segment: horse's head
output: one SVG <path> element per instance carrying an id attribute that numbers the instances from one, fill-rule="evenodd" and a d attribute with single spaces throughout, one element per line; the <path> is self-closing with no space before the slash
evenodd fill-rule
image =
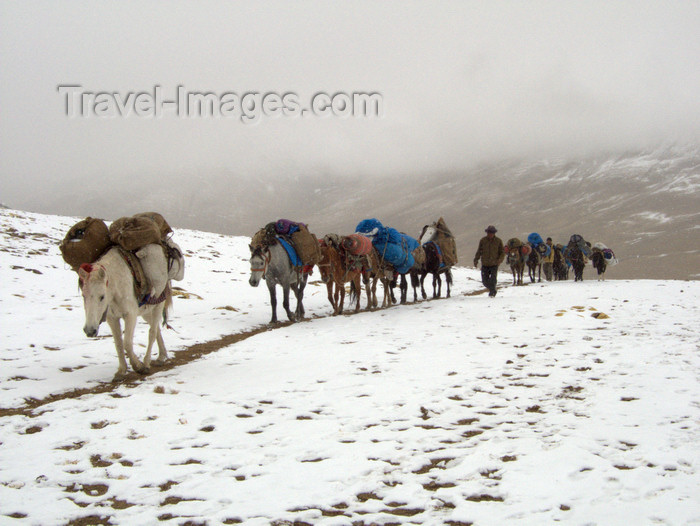
<path id="1" fill-rule="evenodd" d="M 260 246 L 253 247 L 252 245 L 248 245 L 251 251 L 250 266 L 251 264 L 251 275 L 248 283 L 253 287 L 257 287 L 261 280 L 265 278 L 266 273 L 269 262 L 269 250 L 267 251 L 267 255 L 263 252 L 263 248 Z"/>
<path id="2" fill-rule="evenodd" d="M 424 226 L 419 239 L 420 244 L 423 245 L 429 242 L 434 240 L 438 232 L 437 228 L 434 223 L 433 225 L 426 225 Z"/>
<path id="3" fill-rule="evenodd" d="M 93 337 L 97 336 L 99 325 L 106 319 L 107 311 L 109 306 L 110 296 L 108 288 L 108 281 L 105 268 L 101 265 L 82 264 L 78 271 L 80 280 L 85 311 L 86 319 L 85 325 L 83 330 L 88 337 Z"/>
<path id="4" fill-rule="evenodd" d="M 329 243 L 324 239 L 320 245 L 321 259 L 317 265 L 321 275 L 321 281 L 324 283 L 328 283 L 332 274 L 332 260 L 335 249 L 333 248 L 331 243 Z"/>

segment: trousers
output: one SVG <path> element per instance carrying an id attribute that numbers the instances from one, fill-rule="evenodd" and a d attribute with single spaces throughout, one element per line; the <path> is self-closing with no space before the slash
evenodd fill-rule
<path id="1" fill-rule="evenodd" d="M 497 276 L 498 266 L 484 266 L 482 265 L 481 269 L 482 279 L 482 283 L 492 294 L 496 292 Z"/>

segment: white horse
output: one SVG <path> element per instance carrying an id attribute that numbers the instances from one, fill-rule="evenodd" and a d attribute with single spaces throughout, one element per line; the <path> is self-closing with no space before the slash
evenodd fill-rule
<path id="1" fill-rule="evenodd" d="M 160 323 L 172 301 L 168 284 L 168 264 L 162 248 L 157 245 L 148 245 L 147 249 L 150 275 L 152 284 L 158 284 L 159 289 L 151 288 L 152 302 L 139 306 L 134 290 L 134 278 L 128 265 L 116 247 L 109 250 L 94 263 L 81 265 L 79 273 L 86 318 L 84 332 L 89 337 L 97 336 L 99 325 L 106 320 L 112 332 L 119 362 L 119 368 L 113 380 L 117 380 L 125 375 L 127 368 L 124 351 L 128 357 L 133 370 L 141 374 L 149 373 L 151 361 L 151 351 L 154 341 L 157 341 L 159 352 L 157 364 L 164 363 L 167 359 L 167 353 L 160 329 Z M 148 344 L 143 363 L 139 361 L 133 350 L 133 342 L 134 330 L 139 315 L 150 325 Z M 123 338 L 121 324 L 122 318 L 124 322 Z"/>

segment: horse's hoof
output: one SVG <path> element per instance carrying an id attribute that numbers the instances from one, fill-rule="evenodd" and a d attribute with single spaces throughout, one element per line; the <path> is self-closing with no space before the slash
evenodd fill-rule
<path id="1" fill-rule="evenodd" d="M 113 383 L 118 383 L 122 382 L 125 378 L 126 377 L 126 373 L 119 373 L 119 372 L 115 374 L 111 381 Z"/>
<path id="2" fill-rule="evenodd" d="M 136 373 L 140 374 L 141 375 L 146 375 L 150 373 L 150 367 L 148 367 L 144 365 L 144 366 L 139 367 L 134 369 Z"/>
<path id="3" fill-rule="evenodd" d="M 162 359 L 158 358 L 158 359 L 152 361 L 152 365 L 153 364 L 157 366 L 161 366 L 165 364 L 167 360 L 167 357 L 166 359 Z"/>

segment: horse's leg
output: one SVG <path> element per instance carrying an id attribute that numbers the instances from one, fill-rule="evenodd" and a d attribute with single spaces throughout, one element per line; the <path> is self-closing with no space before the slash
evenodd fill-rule
<path id="1" fill-rule="evenodd" d="M 124 376 L 127 370 L 127 364 L 125 359 L 121 323 L 119 318 L 113 318 L 108 316 L 107 321 L 112 333 L 119 363 L 118 370 L 113 379 L 117 380 Z"/>
<path id="2" fill-rule="evenodd" d="M 327 288 L 327 293 L 328 299 L 333 309 L 333 314 L 337 314 L 337 304 L 335 299 L 334 298 L 334 289 L 333 291 L 334 280 L 330 277 L 326 284 Z"/>
<path id="3" fill-rule="evenodd" d="M 360 274 L 361 279 L 364 286 L 367 299 L 367 305 L 366 309 L 369 310 L 372 304 L 372 295 L 370 279 L 369 273 L 366 271 L 361 271 Z M 359 295 L 359 289 L 358 291 L 358 297 Z"/>
<path id="4" fill-rule="evenodd" d="M 338 306 L 338 314 L 342 313 L 344 308 L 345 288 L 344 282 L 336 282 L 336 294 Z"/>
<path id="5" fill-rule="evenodd" d="M 276 285 L 272 281 L 268 281 L 267 284 L 270 296 L 270 301 L 272 313 L 272 317 L 271 318 L 270 323 L 276 323 L 277 321 L 276 309 L 277 305 L 276 289 Z"/>
<path id="6" fill-rule="evenodd" d="M 157 338 L 159 331 L 159 321 L 162 316 L 162 311 L 163 303 L 153 308 L 149 314 L 148 319 L 149 327 L 148 342 L 146 352 L 143 361 L 144 369 L 149 370 L 150 368 L 152 347 Z"/>
<path id="7" fill-rule="evenodd" d="M 425 279 L 427 276 L 427 272 L 422 272 L 420 278 L 420 287 L 422 299 L 425 300 L 427 299 L 427 294 L 424 287 L 424 283 Z"/>
<path id="8" fill-rule="evenodd" d="M 420 285 L 420 279 L 417 271 L 411 270 L 409 273 L 410 280 L 414 295 L 414 303 L 418 301 L 417 290 Z"/>
<path id="9" fill-rule="evenodd" d="M 159 351 L 158 357 L 154 363 L 158 365 L 164 364 L 167 360 L 167 350 L 165 346 L 160 325 L 158 325 L 157 339 L 156 339 Z"/>
<path id="10" fill-rule="evenodd" d="M 378 304 L 376 293 L 377 280 L 376 276 L 370 276 L 368 272 L 365 288 L 368 300 L 368 309 L 376 308 Z"/>
<path id="11" fill-rule="evenodd" d="M 308 275 L 301 275 L 300 282 L 298 286 L 299 290 L 298 304 L 297 307 L 299 319 L 303 319 L 305 316 L 305 311 L 303 303 L 304 292 L 306 284 L 308 279 Z"/>
<path id="12" fill-rule="evenodd" d="M 434 281 L 437 280 L 437 296 L 433 296 L 439 298 L 441 297 L 441 292 L 442 280 L 440 276 L 439 272 L 435 274 Z M 434 289 L 435 291 L 435 287 L 434 285 Z"/>
<path id="13" fill-rule="evenodd" d="M 294 313 L 290 309 L 290 285 L 283 285 L 283 307 L 290 321 L 295 321 L 295 317 Z"/>
<path id="14" fill-rule="evenodd" d="M 295 317 L 297 321 L 303 319 L 303 289 L 300 283 L 298 283 L 290 286 L 294 294 L 297 301 L 295 311 Z"/>
<path id="15" fill-rule="evenodd" d="M 382 308 L 385 308 L 391 305 L 390 287 L 390 283 L 388 279 L 384 276 L 380 278 L 383 289 L 383 297 Z"/>
<path id="16" fill-rule="evenodd" d="M 137 316 L 127 314 L 124 318 L 124 347 L 125 351 L 133 370 L 140 374 L 146 374 L 148 371 L 134 353 L 133 346 L 134 333 L 137 320 Z"/>
<path id="17" fill-rule="evenodd" d="M 361 279 L 361 275 L 358 271 L 353 279 L 355 286 L 357 296 L 356 301 L 356 305 L 355 312 L 359 312 L 360 308 L 361 298 L 361 283 L 360 285 Z"/>

